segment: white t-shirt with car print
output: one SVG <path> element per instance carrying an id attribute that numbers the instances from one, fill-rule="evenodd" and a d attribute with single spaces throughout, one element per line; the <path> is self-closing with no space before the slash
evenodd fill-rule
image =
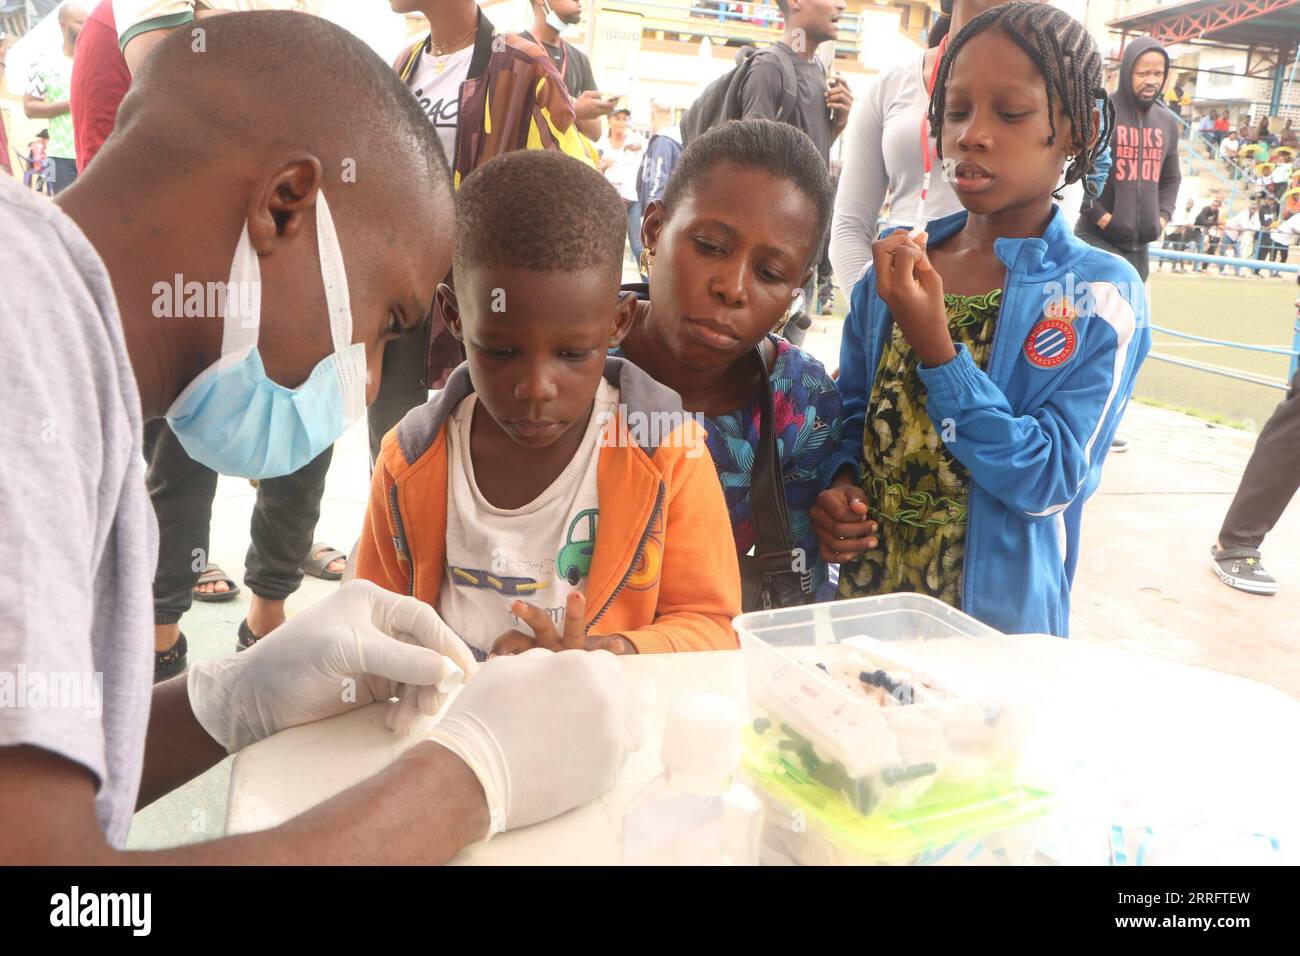
<path id="1" fill-rule="evenodd" d="M 436 608 L 443 620 L 472 647 L 487 654 L 498 637 L 513 628 L 527 634 L 532 632 L 509 609 L 516 599 L 547 611 L 559 630 L 563 627 L 567 597 L 574 590 L 583 590 L 591 566 L 599 515 L 597 476 L 602 427 L 616 413 L 620 390 L 602 378 L 583 439 L 568 466 L 536 499 L 517 509 L 501 509 L 488 502 L 479 491 L 469 450 L 470 428 L 477 397 L 470 395 L 455 408 L 447 421 L 448 481 L 446 563 Z"/>

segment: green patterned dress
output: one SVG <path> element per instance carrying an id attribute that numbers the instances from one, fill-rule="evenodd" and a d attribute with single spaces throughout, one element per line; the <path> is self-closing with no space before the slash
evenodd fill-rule
<path id="1" fill-rule="evenodd" d="M 925 593 L 960 609 L 969 481 L 969 471 L 945 448 L 944 439 L 955 439 L 934 426 L 926 411 L 926 390 L 917 372 L 919 361 L 896 324 L 881 357 L 871 392 L 864 429 L 862 482 L 871 516 L 879 524 L 878 547 L 841 566 L 838 596 L 845 598 L 901 592 Z M 987 364 L 1000 305 L 1001 289 L 977 296 L 944 295 L 952 341 L 965 345 L 976 365 L 983 369 Z"/>

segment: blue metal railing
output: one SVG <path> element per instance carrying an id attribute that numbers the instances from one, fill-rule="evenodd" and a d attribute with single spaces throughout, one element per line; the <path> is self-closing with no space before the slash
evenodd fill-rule
<path id="1" fill-rule="evenodd" d="M 1208 344 L 1251 351 L 1291 356 L 1287 379 L 1283 380 L 1151 351 L 1148 358 L 1285 391 L 1300 365 L 1300 300 L 1297 300 L 1298 308 L 1291 347 L 1266 346 L 1211 338 L 1181 331 L 1153 323 L 1150 328 L 1154 331 Z M 1157 259 L 1232 266 L 1238 270 L 1244 268 L 1289 273 L 1300 273 L 1300 263 L 1216 256 L 1159 248 L 1150 248 L 1149 257 Z"/>

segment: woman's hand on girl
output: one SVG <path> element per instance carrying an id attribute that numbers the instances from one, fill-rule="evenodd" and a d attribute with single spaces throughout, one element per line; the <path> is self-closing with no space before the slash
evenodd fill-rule
<path id="1" fill-rule="evenodd" d="M 949 331 L 941 276 L 934 269 L 925 250 L 927 234 L 923 232 L 915 237 L 900 231 L 873 244 L 873 263 L 878 294 L 888 307 L 895 322 L 922 363 L 930 367 L 945 364 L 957 355 Z"/>
<path id="2" fill-rule="evenodd" d="M 867 518 L 868 509 L 863 491 L 849 478 L 843 478 L 820 494 L 810 512 L 810 518 L 819 543 L 821 557 L 829 563 L 840 563 L 850 560 L 862 552 L 877 547 L 877 523 Z"/>

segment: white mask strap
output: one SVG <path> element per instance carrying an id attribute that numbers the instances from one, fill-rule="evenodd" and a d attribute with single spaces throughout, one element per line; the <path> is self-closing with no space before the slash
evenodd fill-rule
<path id="1" fill-rule="evenodd" d="M 239 362 L 257 345 L 259 335 L 261 300 L 259 257 L 251 244 L 247 223 L 245 221 L 234 255 L 223 303 L 223 335 L 219 368 L 224 368 Z"/>
<path id="2" fill-rule="evenodd" d="M 329 317 L 331 334 L 335 352 L 342 352 L 352 344 L 353 322 L 345 267 L 333 220 L 323 191 L 318 191 L 316 202 L 316 221 L 319 257 Z"/>
<path id="3" fill-rule="evenodd" d="M 317 191 L 316 218 L 319 260 L 324 286 L 337 369 L 343 389 L 345 406 L 345 420 L 350 423 L 364 412 L 366 387 L 365 350 L 362 343 L 353 344 L 353 320 L 345 266 L 333 219 L 323 191 Z"/>

